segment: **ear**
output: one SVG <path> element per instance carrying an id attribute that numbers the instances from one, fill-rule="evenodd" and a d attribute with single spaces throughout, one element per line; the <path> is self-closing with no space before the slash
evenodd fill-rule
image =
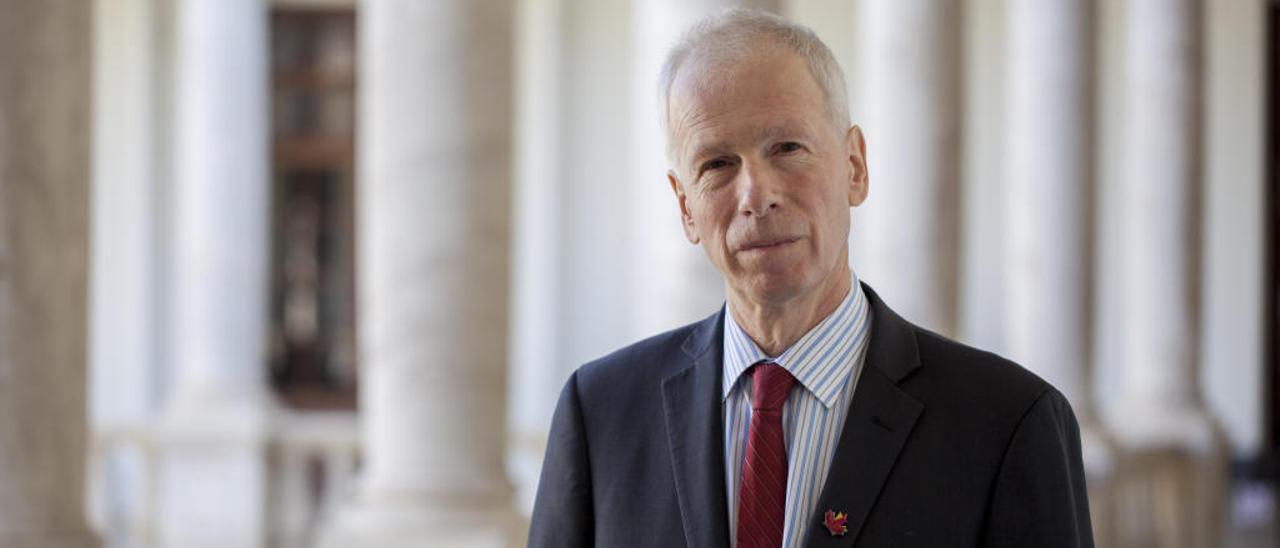
<path id="1" fill-rule="evenodd" d="M 700 239 L 695 229 L 693 218 L 687 206 L 686 195 L 683 186 L 674 170 L 668 170 L 667 177 L 672 189 L 677 199 L 681 215 L 681 222 L 682 228 L 689 242 L 695 245 L 700 244 Z"/>
<path id="2" fill-rule="evenodd" d="M 864 137 L 858 125 L 852 125 L 847 133 L 846 140 L 848 159 L 851 168 L 848 194 L 849 206 L 854 207 L 858 206 L 866 199 L 869 188 L 869 178 L 866 160 L 866 149 Z"/>

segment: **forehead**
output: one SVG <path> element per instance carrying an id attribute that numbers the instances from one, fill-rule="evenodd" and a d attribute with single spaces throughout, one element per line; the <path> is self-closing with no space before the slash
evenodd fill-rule
<path id="1" fill-rule="evenodd" d="M 672 85 L 669 109 L 671 127 L 677 150 L 685 150 L 725 139 L 757 139 L 791 132 L 812 131 L 816 122 L 825 119 L 826 106 L 823 94 L 802 58 L 789 51 L 766 51 L 759 54 L 736 56 L 732 58 L 701 57 L 691 59 L 679 72 Z"/>

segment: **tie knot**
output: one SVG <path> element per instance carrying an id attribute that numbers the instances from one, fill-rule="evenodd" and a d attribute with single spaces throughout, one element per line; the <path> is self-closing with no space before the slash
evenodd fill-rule
<path id="1" fill-rule="evenodd" d="M 778 364 L 769 362 L 760 362 L 753 367 L 753 409 L 779 411 L 785 402 L 795 380 L 789 372 Z"/>

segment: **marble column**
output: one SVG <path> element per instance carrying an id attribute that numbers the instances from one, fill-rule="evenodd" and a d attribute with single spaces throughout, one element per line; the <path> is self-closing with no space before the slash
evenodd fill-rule
<path id="1" fill-rule="evenodd" d="M 0 109 L 0 546 L 19 548 L 86 548 L 99 545 L 85 518 L 87 283 L 89 210 L 90 3 L 68 0 L 40 2 L 0 0 Z"/>
<path id="2" fill-rule="evenodd" d="M 867 202 L 853 211 L 851 261 L 861 280 L 873 286 L 895 310 L 909 320 L 946 334 L 955 334 L 957 318 L 959 144 L 961 3 L 955 0 L 862 0 L 858 6 L 856 26 L 861 36 L 860 73 L 850 80 L 856 97 L 853 120 L 862 127 L 866 139 L 870 184 Z"/>
<path id="3" fill-rule="evenodd" d="M 153 518 L 146 505 L 150 479 L 145 449 L 125 440 L 148 427 L 162 404 L 169 363 L 160 349 L 169 341 L 166 318 L 165 240 L 171 206 L 165 200 L 167 185 L 161 185 L 169 133 L 165 114 L 172 98 L 162 73 L 170 51 L 157 23 L 168 20 L 156 0 L 116 0 L 94 4 L 92 38 L 92 142 L 89 333 L 89 408 L 91 447 L 89 469 L 89 509 L 91 523 L 110 545 L 123 545 L 143 539 Z"/>
<path id="4" fill-rule="evenodd" d="M 1124 368 L 1118 403 L 1109 423 L 1122 450 L 1116 521 L 1119 546 L 1215 547 L 1221 543 L 1225 477 L 1224 446 L 1219 429 L 1200 399 L 1197 371 L 1198 340 L 1196 263 L 1199 237 L 1197 214 L 1202 152 L 1201 2 L 1194 0 L 1131 0 L 1126 15 L 1126 173 L 1122 195 L 1124 215 L 1122 233 Z"/>
<path id="5" fill-rule="evenodd" d="M 180 0 L 177 7 L 177 186 L 175 190 L 175 277 L 177 372 L 173 404 L 201 412 L 211 403 L 230 404 L 238 412 L 257 413 L 266 393 L 264 357 L 267 309 L 270 183 L 268 152 L 266 6 L 259 0 Z"/>
<path id="6" fill-rule="evenodd" d="M 1080 422 L 1086 472 L 1088 476 L 1096 540 L 1105 546 L 1111 512 L 1106 487 L 1114 466 L 1112 446 L 1096 419 L 1091 383 L 1090 290 L 1091 255 L 1089 241 L 1094 178 L 1092 74 L 1093 17 L 1091 0 L 1070 3 L 1057 0 L 1015 0 L 1008 2 L 1007 39 L 1005 207 L 1006 337 L 1010 356 L 1043 377 L 1067 396 Z"/>
<path id="7" fill-rule="evenodd" d="M 469 1 L 368 0 L 360 5 L 361 70 L 358 205 L 359 338 L 363 467 L 354 497 L 339 510 L 336 523 L 323 534 L 322 547 L 510 546 L 518 544 L 523 530 L 511 505 L 511 488 L 504 465 L 511 181 L 512 2 L 499 0 Z"/>
<path id="8" fill-rule="evenodd" d="M 564 287 L 570 246 L 561 241 L 577 233 L 564 229 L 566 208 L 561 205 L 571 173 L 569 162 L 562 162 L 560 151 L 573 148 L 565 139 L 564 113 L 586 110 L 561 97 L 575 86 L 564 82 L 570 78 L 564 59 L 572 46 L 566 43 L 567 15 L 563 0 L 533 0 L 517 3 L 516 57 L 513 161 L 515 165 L 512 202 L 512 264 L 510 376 L 507 418 L 512 444 L 508 447 L 511 478 L 515 486 L 514 506 L 521 514 L 531 514 L 554 403 L 570 363 L 561 356 L 563 346 L 559 341 L 566 329 L 564 318 L 575 317 L 568 312 L 569 304 Z"/>
<path id="9" fill-rule="evenodd" d="M 161 448 L 159 537 L 165 546 L 261 547 L 264 537 L 264 447 L 273 408 L 266 381 L 265 349 L 268 309 L 269 183 L 267 93 L 267 5 L 259 0 L 179 0 L 176 4 L 175 50 L 176 178 L 173 190 L 172 283 L 174 380 L 157 438 Z"/>
<path id="10" fill-rule="evenodd" d="M 96 427 L 146 421 L 160 402 L 156 401 L 158 378 L 156 350 L 163 325 L 158 309 L 163 300 L 158 288 L 163 286 L 158 264 L 163 254 L 159 245 L 163 213 L 169 209 L 158 184 L 160 103 L 168 98 L 158 90 L 160 40 L 156 37 L 155 20 L 158 16 L 151 0 L 117 0 L 96 5 L 93 16 L 93 76 L 92 173 L 90 333 L 91 421 Z"/>
<path id="11" fill-rule="evenodd" d="M 728 7 L 739 6 L 779 12 L 780 0 L 654 0 L 632 3 L 633 37 L 632 159 L 630 189 L 631 266 L 631 332 L 634 338 L 644 337 L 700 319 L 716 311 L 724 300 L 724 279 L 711 264 L 700 247 L 689 244 L 681 230 L 679 208 L 666 176 L 670 166 L 666 156 L 666 141 L 659 123 L 661 97 L 657 88 L 660 70 L 668 52 L 684 31 L 705 17 Z"/>

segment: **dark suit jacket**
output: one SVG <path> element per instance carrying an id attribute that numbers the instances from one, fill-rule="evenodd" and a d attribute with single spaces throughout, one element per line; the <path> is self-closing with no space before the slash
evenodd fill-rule
<path id="1" fill-rule="evenodd" d="M 805 537 L 805 547 L 993 547 L 1044 548 L 1093 546 L 1077 422 L 1064 396 L 1035 375 L 998 356 L 961 345 L 902 320 L 864 285 L 874 316 L 864 369 L 856 388 L 825 485 Z M 567 380 L 555 412 L 533 513 L 529 544 L 533 548 L 618 547 L 729 547 L 721 401 L 723 310 L 706 320 L 647 339 L 581 367 Z M 848 513 L 847 534 L 836 538 L 820 523 L 826 510 Z"/>

